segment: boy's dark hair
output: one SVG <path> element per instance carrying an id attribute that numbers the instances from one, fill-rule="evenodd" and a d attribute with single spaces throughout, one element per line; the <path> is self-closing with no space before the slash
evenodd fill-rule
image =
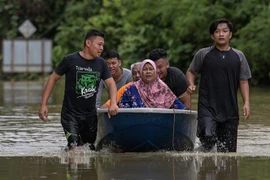
<path id="1" fill-rule="evenodd" d="M 103 53 L 103 58 L 105 59 L 118 58 L 116 59 L 120 60 L 120 56 L 119 53 L 113 50 L 109 50 Z"/>
<path id="2" fill-rule="evenodd" d="M 222 23 L 228 24 L 227 25 L 229 28 L 230 32 L 233 32 L 233 24 L 228 20 L 224 18 L 221 19 L 218 19 L 211 23 L 210 28 L 209 26 L 209 31 L 210 35 L 214 34 L 215 30 L 216 30 L 218 25 Z"/>
<path id="3" fill-rule="evenodd" d="M 99 36 L 103 38 L 105 37 L 105 34 L 102 32 L 98 30 L 94 29 L 93 29 L 91 30 L 90 30 L 86 33 L 84 41 L 84 45 L 86 45 L 86 41 L 87 39 L 91 39 L 93 37 Z"/>
<path id="4" fill-rule="evenodd" d="M 149 54 L 149 59 L 152 59 L 150 60 L 155 61 L 161 58 L 162 58 L 166 59 L 167 57 L 167 53 L 164 49 L 158 48 L 157 49 L 153 49 Z"/>

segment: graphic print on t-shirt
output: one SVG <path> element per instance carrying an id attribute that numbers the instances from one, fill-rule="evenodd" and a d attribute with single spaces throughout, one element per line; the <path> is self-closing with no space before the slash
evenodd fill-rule
<path id="1" fill-rule="evenodd" d="M 76 74 L 76 93 L 80 96 L 76 97 L 78 98 L 82 97 L 86 99 L 92 97 L 96 92 L 96 82 L 99 78 L 99 73 L 95 72 L 91 72 L 79 71 Z"/>

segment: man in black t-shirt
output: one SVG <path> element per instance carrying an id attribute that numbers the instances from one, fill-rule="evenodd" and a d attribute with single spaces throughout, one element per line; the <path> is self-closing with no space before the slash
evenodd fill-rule
<path id="1" fill-rule="evenodd" d="M 187 91 L 187 87 L 188 87 L 185 74 L 179 69 L 175 67 L 170 67 L 167 58 L 167 53 L 165 50 L 157 48 L 152 50 L 149 55 L 149 59 L 153 60 L 155 62 L 157 69 L 157 73 L 159 74 L 159 78 L 164 81 L 167 85 L 172 91 L 180 100 L 187 108 L 190 108 L 190 95 Z"/>
<path id="2" fill-rule="evenodd" d="M 217 152 L 236 152 L 237 148 L 237 135 L 239 120 L 237 93 L 240 86 L 242 98 L 244 102 L 243 109 L 243 113 L 246 119 L 248 119 L 250 115 L 249 94 L 249 85 L 248 81 L 251 77 L 250 69 L 247 60 L 242 52 L 229 46 L 229 43 L 232 36 L 233 26 L 231 22 L 226 19 L 218 19 L 211 24 L 209 29 L 211 38 L 215 41 L 215 46 L 200 49 L 195 55 L 187 72 L 187 80 L 189 85 L 188 90 L 192 94 L 195 90 L 194 79 L 197 72 L 201 74 L 198 105 L 198 125 L 197 134 L 205 150 L 209 151 L 217 144 Z"/>
<path id="3" fill-rule="evenodd" d="M 82 51 L 76 52 L 66 55 L 55 69 L 55 70 L 51 75 L 45 87 L 42 98 L 39 114 L 40 119 L 47 122 L 48 115 L 47 102 L 55 84 L 64 74 L 65 76 L 65 88 L 64 97 L 61 114 L 61 121 L 68 143 L 68 147 L 70 148 L 83 145 L 88 143 L 91 150 L 95 149 L 94 145 L 93 145 L 96 139 L 97 131 L 96 97 L 97 88 L 101 79 L 105 82 L 109 90 L 111 101 L 111 105 L 109 108 L 109 116 L 114 115 L 118 113 L 118 107 L 116 103 L 116 99 L 117 91 L 115 83 L 111 75 L 108 67 L 104 59 L 100 58 L 100 54 L 102 53 L 104 44 L 104 35 L 102 32 L 95 30 L 91 30 L 86 33 L 84 43 L 84 47 Z"/>

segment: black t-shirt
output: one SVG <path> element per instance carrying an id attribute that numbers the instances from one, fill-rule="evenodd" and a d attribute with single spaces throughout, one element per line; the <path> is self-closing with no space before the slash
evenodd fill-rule
<path id="1" fill-rule="evenodd" d="M 179 69 L 175 67 L 169 67 L 167 70 L 167 75 L 165 81 L 164 81 L 174 94 L 178 97 L 184 93 L 187 89 L 188 86 L 187 83 L 185 74 Z"/>
<path id="2" fill-rule="evenodd" d="M 63 105 L 62 109 L 62 113 L 69 113 L 76 116 L 88 116 L 96 114 L 96 106 L 95 108 L 96 100 L 96 95 L 98 86 L 101 79 L 105 80 L 111 76 L 109 69 L 104 59 L 100 58 L 97 58 L 93 60 L 87 60 L 80 56 L 79 52 L 75 52 L 64 57 L 57 67 L 56 66 L 55 72 L 61 76 L 65 74 L 65 89 Z"/>
<path id="3" fill-rule="evenodd" d="M 242 52 L 236 49 L 232 48 L 228 51 L 221 51 L 214 47 L 207 47 L 209 48 L 204 48 L 198 51 L 194 57 L 190 66 L 195 72 L 200 72 L 201 74 L 200 84 L 199 91 L 198 114 L 198 118 L 206 116 L 210 117 L 219 122 L 223 122 L 229 120 L 238 120 L 239 118 L 238 108 L 237 93 L 239 86 L 239 80 L 246 80 L 251 78 L 251 74 L 246 58 Z"/>

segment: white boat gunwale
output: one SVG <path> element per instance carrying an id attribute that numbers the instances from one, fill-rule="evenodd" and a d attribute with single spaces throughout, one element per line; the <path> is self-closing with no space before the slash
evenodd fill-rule
<path id="1" fill-rule="evenodd" d="M 119 113 L 154 113 L 171 114 L 186 114 L 197 115 L 197 111 L 191 110 L 175 109 L 156 108 L 119 108 Z M 100 114 L 100 113 L 104 113 L 108 112 L 108 109 L 99 109 L 101 108 L 97 109 L 97 113 Z"/>

